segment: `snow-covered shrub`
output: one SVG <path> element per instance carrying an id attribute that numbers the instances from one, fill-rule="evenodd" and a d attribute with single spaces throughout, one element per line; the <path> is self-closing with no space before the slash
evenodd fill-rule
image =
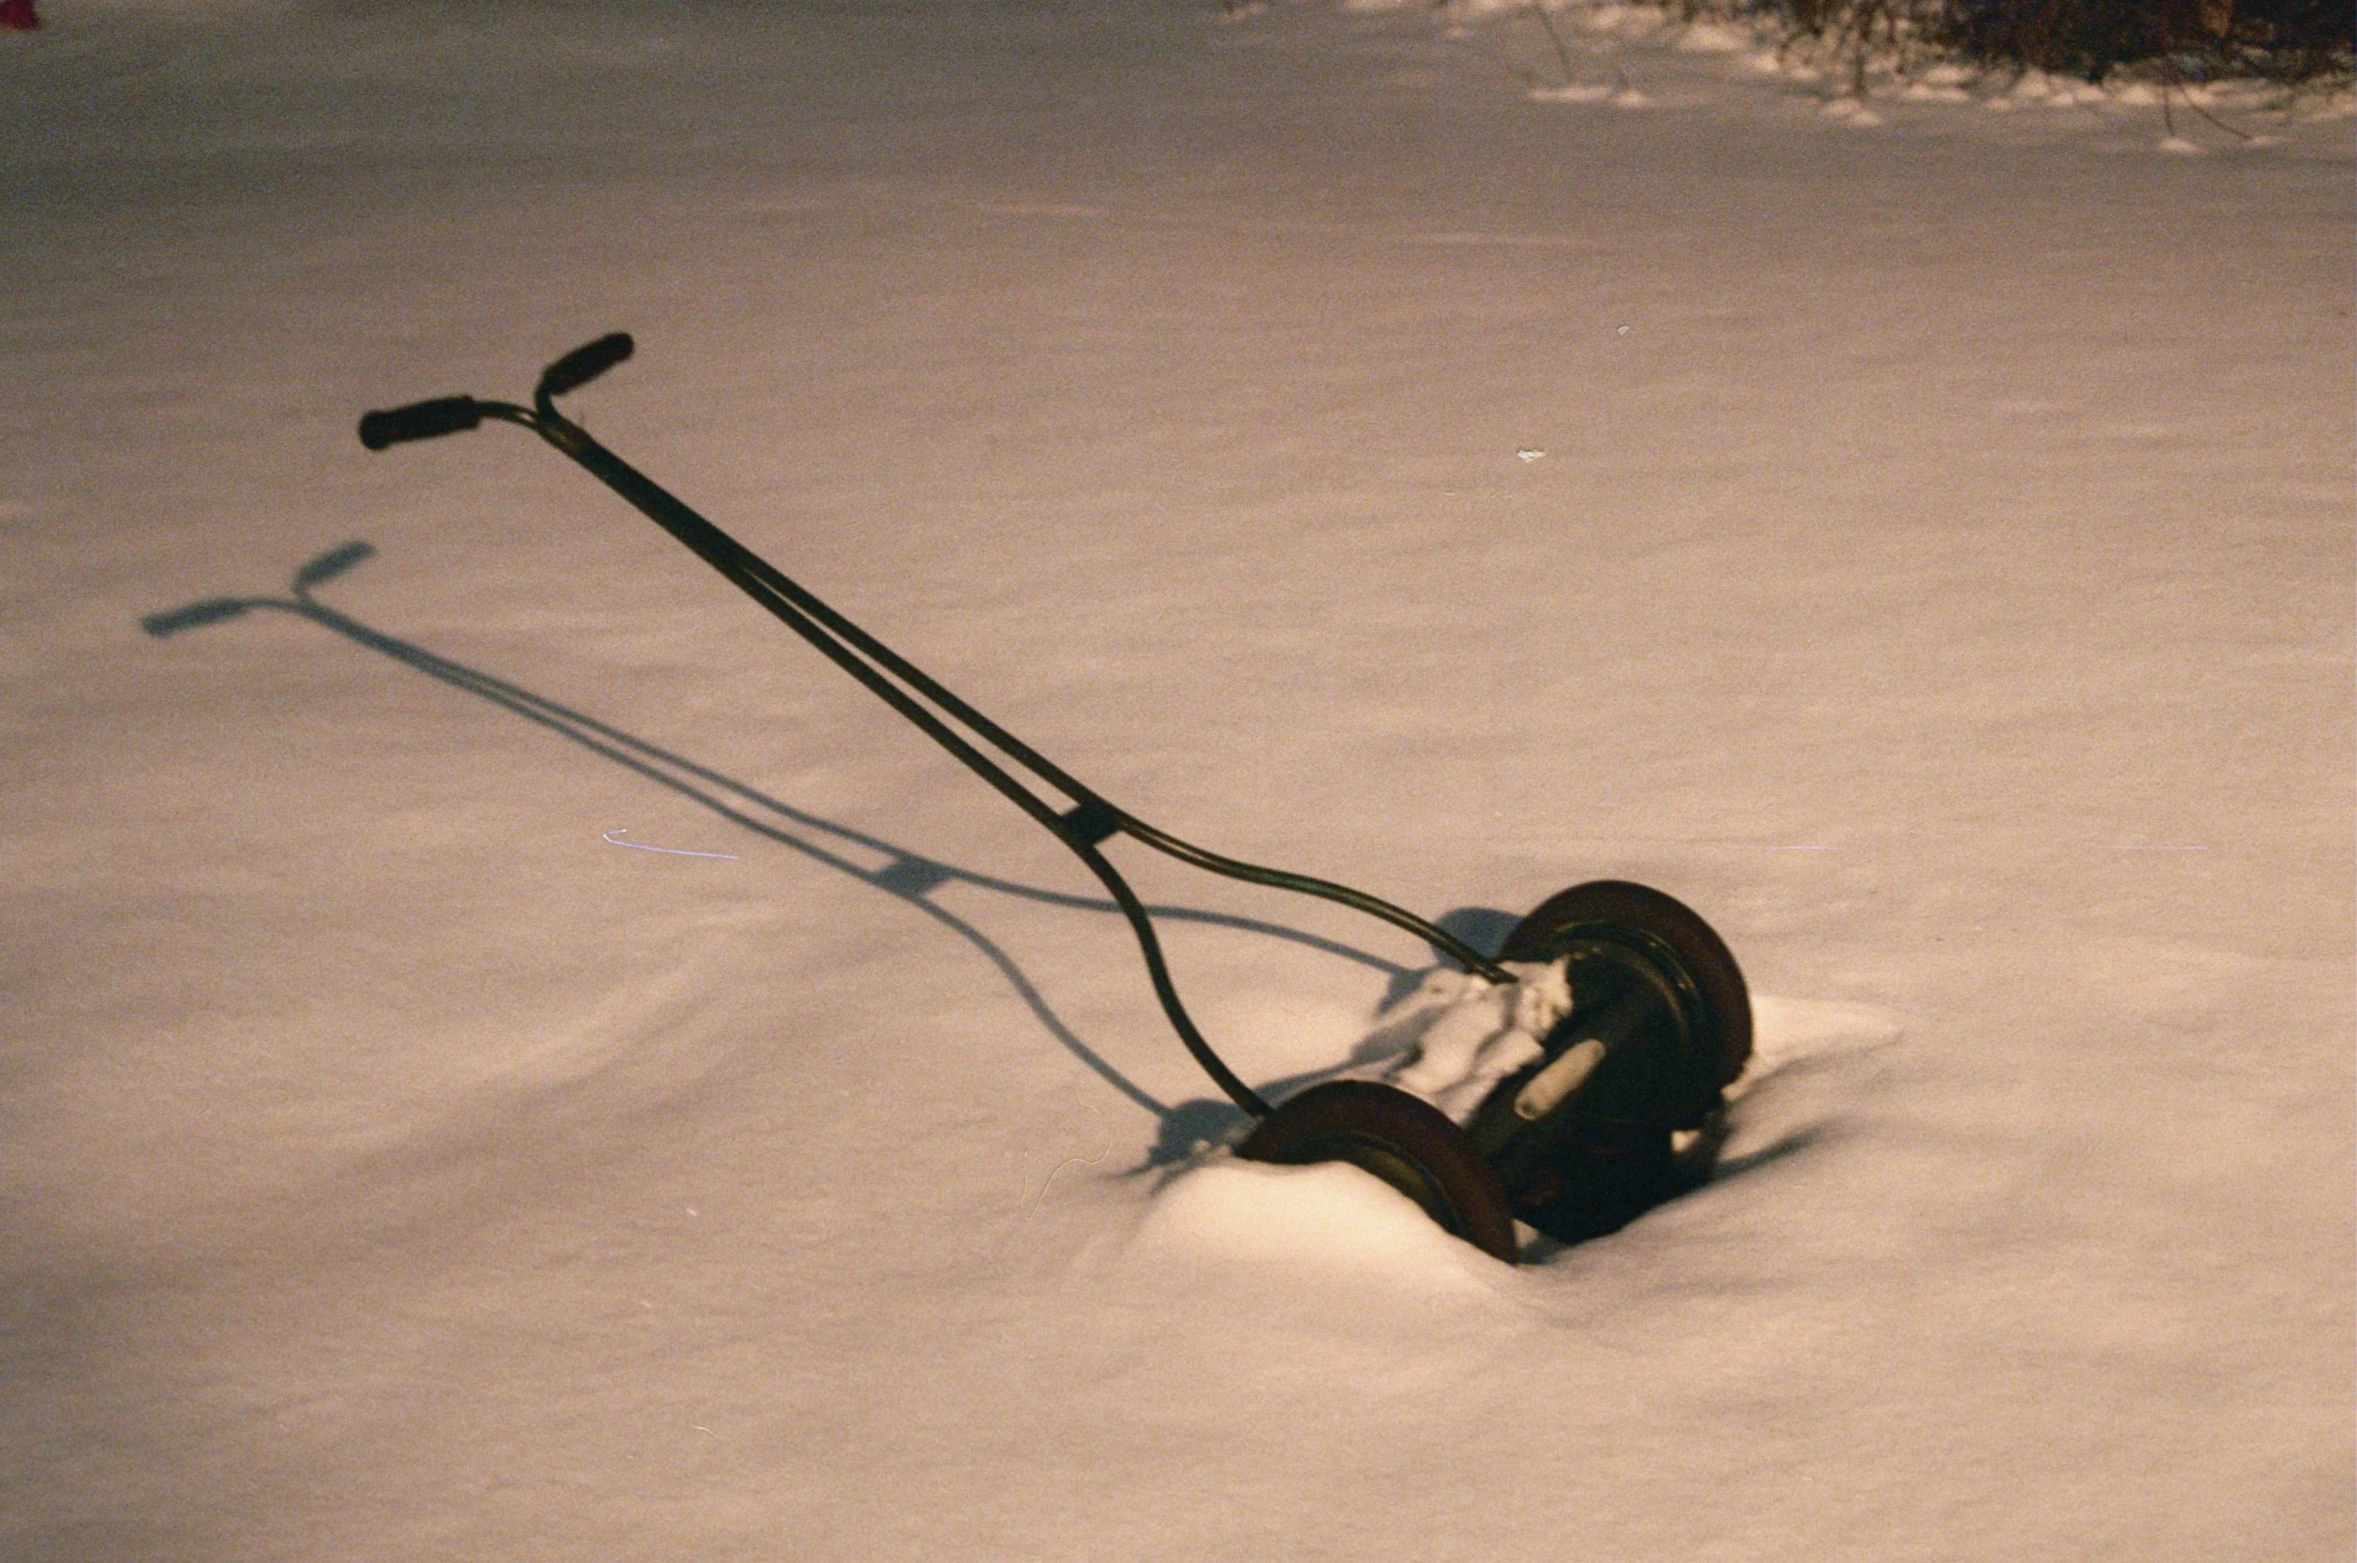
<path id="1" fill-rule="evenodd" d="M 2180 63 L 2188 72 L 2252 74 L 2295 80 L 2349 68 L 2357 40 L 2357 12 L 2343 0 L 1946 0 L 1948 36 L 1967 54 L 2099 79 L 2115 65 L 2158 59 Z"/>
<path id="2" fill-rule="evenodd" d="M 2350 70 L 2357 51 L 2357 11 L 2344 0 L 1736 0 L 1735 9 L 1775 15 L 1800 34 L 1856 44 L 1858 50 L 1916 42 L 1948 48 L 1985 63 L 2035 69 L 2099 80 L 2115 66 L 2158 60 L 2189 75 L 2257 75 L 2293 80 Z"/>

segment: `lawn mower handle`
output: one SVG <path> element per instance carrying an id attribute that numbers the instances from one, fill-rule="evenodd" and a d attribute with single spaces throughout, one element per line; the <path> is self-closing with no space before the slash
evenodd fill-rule
<path id="1" fill-rule="evenodd" d="M 428 399 L 393 409 L 368 412 L 359 422 L 359 439 L 370 451 L 382 451 L 390 446 L 477 428 L 488 410 L 487 405 L 466 394 Z M 631 356 L 635 345 L 629 334 L 616 332 L 571 351 L 545 368 L 535 391 L 535 401 L 541 410 L 553 416 L 550 399 L 574 391 Z"/>
<path id="2" fill-rule="evenodd" d="M 634 350 L 634 342 L 629 334 L 616 331 L 568 352 L 544 369 L 536 391 L 535 402 L 567 394 L 629 358 Z"/>
<path id="3" fill-rule="evenodd" d="M 1215 874 L 1342 903 L 1415 934 L 1465 967 L 1495 982 L 1512 980 L 1504 968 L 1445 931 L 1393 904 L 1340 884 L 1230 859 L 1194 846 L 1116 808 L 641 473 L 555 409 L 552 401 L 632 355 L 630 336 L 613 332 L 549 364 L 538 382 L 531 407 L 464 396 L 441 397 L 364 415 L 359 424 L 360 441 L 370 450 L 475 428 L 486 418 L 527 427 L 629 502 L 1062 841 L 1099 877 L 1132 927 L 1160 1003 L 1188 1051 L 1228 1096 L 1254 1118 L 1266 1118 L 1273 1109 L 1225 1065 L 1196 1028 L 1180 1000 L 1144 904 L 1097 847 L 1117 833 Z M 946 722 L 943 713 L 1073 804 L 1060 812 Z"/>
<path id="4" fill-rule="evenodd" d="M 482 405 L 470 396 L 459 395 L 431 399 L 388 410 L 368 412 L 359 422 L 359 439 L 370 451 L 381 451 L 393 445 L 477 428 L 483 415 Z"/>

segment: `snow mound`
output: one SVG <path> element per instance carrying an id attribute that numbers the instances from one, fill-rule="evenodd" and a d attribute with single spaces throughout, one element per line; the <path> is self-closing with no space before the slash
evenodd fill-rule
<path id="1" fill-rule="evenodd" d="M 1649 107 L 1653 100 L 1639 89 L 1592 84 L 1569 84 L 1561 86 L 1531 88 L 1527 94 L 1529 100 L 1538 102 L 1589 103 L 1608 103 L 1618 108 L 1633 109 Z"/>
<path id="2" fill-rule="evenodd" d="M 1685 29 L 1677 44 L 1679 50 L 1692 53 L 1735 53 L 1753 48 L 1757 41 L 1751 31 L 1731 25 L 1698 21 Z"/>
<path id="3" fill-rule="evenodd" d="M 1165 1186 L 1129 1245 L 1130 1258 L 1153 1266 L 1199 1267 L 1205 1262 L 1285 1266 L 1326 1276 L 1355 1274 L 1380 1275 L 1387 1290 L 1403 1286 L 1445 1293 L 1487 1293 L 1496 1263 L 1442 1230 L 1410 1199 L 1361 1168 L 1340 1163 L 1282 1167 L 1223 1157 L 1181 1175 Z"/>
<path id="4" fill-rule="evenodd" d="M 1751 997 L 1754 1025 L 1753 1053 L 1745 1071 L 1727 1093 L 1732 1100 L 1766 1077 L 1813 1058 L 1874 1051 L 1897 1043 L 1904 1033 L 1898 1017 L 1876 1006 L 1855 1002 L 1811 1000 L 1755 994 Z"/>
<path id="5" fill-rule="evenodd" d="M 1613 3 L 1608 0 L 1577 13 L 1580 24 L 1591 32 L 1617 34 L 1638 38 L 1648 37 L 1670 24 L 1665 8 L 1653 5 Z"/>
<path id="6" fill-rule="evenodd" d="M 1536 87 L 1528 90 L 1528 100 L 1540 102 L 1592 103 L 1607 101 L 1613 97 L 1617 89 L 1606 84 L 1568 84 L 1559 86 Z"/>
<path id="7" fill-rule="evenodd" d="M 1855 97 L 1841 97 L 1826 101 L 1819 111 L 1827 117 L 1843 121 L 1856 128 L 1869 128 L 1883 124 L 1881 116 Z"/>

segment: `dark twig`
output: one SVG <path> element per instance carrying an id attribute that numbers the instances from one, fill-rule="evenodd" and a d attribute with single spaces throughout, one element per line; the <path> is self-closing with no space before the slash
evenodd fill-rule
<path id="1" fill-rule="evenodd" d="M 1531 8 L 1546 31 L 1561 66 L 1564 86 L 1572 85 L 1575 73 L 1569 52 L 1551 16 L 1541 0 L 1532 0 Z"/>

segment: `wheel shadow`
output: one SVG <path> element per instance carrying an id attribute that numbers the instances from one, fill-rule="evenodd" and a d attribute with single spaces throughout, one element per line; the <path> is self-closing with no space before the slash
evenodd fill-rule
<path id="1" fill-rule="evenodd" d="M 287 596 L 213 597 L 141 618 L 141 629 L 159 639 L 259 611 L 290 613 L 455 688 L 489 701 L 703 807 L 722 819 L 914 907 L 973 946 L 988 960 L 1055 1041 L 1117 1092 L 1161 1121 L 1150 1165 L 1166 1143 L 1199 1143 L 1206 1125 L 1224 1138 L 1245 1116 L 1226 1101 L 1166 1104 L 1137 1085 L 1078 1036 L 1058 1015 L 1017 963 L 980 928 L 932 899 L 933 892 L 955 883 L 1039 904 L 1119 916 L 1120 908 L 1109 898 L 1059 891 L 985 874 L 913 852 L 882 838 L 809 812 L 569 706 L 381 631 L 318 601 L 314 590 L 376 554 L 372 545 L 357 540 L 316 556 L 294 572 Z M 1348 944 L 1266 920 L 1181 906 L 1147 905 L 1156 919 L 1210 925 L 1261 934 L 1342 958 L 1384 973 L 1395 988 L 1420 974 Z M 880 868 L 869 868 L 846 853 L 854 848 L 885 858 Z"/>

